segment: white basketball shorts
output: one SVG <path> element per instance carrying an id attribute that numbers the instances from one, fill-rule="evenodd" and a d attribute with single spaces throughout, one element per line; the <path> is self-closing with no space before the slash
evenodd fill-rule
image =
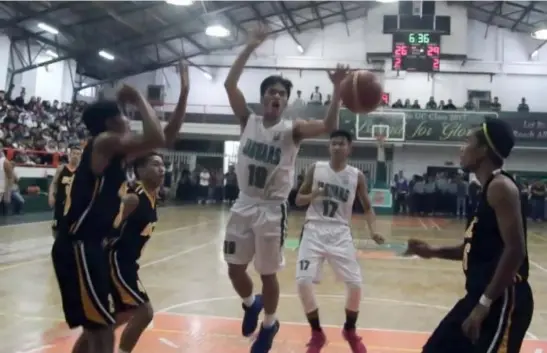
<path id="1" fill-rule="evenodd" d="M 362 283 L 361 268 L 357 259 L 357 252 L 355 248 L 351 234 L 351 229 L 347 226 L 338 224 L 334 225 L 320 223 L 307 222 L 304 226 L 296 266 L 296 276 L 297 280 L 308 280 L 315 283 L 319 282 L 321 278 L 323 262 L 326 260 L 333 270 L 338 280 L 348 283 Z"/>
<path id="2" fill-rule="evenodd" d="M 288 215 L 286 202 L 252 203 L 238 199 L 232 207 L 226 229 L 224 245 L 224 259 L 229 264 L 247 265 L 254 259 L 255 270 L 262 275 L 276 274 L 284 265 L 283 246 L 287 231 L 287 219 Z"/>

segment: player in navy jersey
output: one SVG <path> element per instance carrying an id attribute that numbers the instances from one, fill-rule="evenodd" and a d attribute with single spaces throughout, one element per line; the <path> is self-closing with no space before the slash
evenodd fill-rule
<path id="1" fill-rule="evenodd" d="M 66 322 L 70 328 L 82 326 L 83 330 L 73 349 L 73 353 L 88 352 L 112 353 L 114 340 L 113 327 L 116 322 L 114 302 L 111 294 L 109 262 L 103 245 L 107 237 L 112 231 L 112 225 L 119 211 L 119 206 L 126 187 L 126 163 L 157 148 L 161 148 L 173 142 L 181 127 L 185 111 L 188 88 L 188 72 L 186 68 L 180 70 L 182 83 L 180 98 L 171 120 L 163 131 L 154 111 L 143 95 L 132 87 L 124 86 L 118 93 L 118 101 L 99 101 L 90 105 L 84 112 L 82 118 L 92 136 L 83 150 L 81 161 L 70 185 L 65 203 L 64 217 L 52 250 L 52 258 L 61 293 Z M 142 134 L 130 132 L 128 122 L 119 108 L 119 103 L 134 105 L 139 111 L 142 118 Z"/>
<path id="2" fill-rule="evenodd" d="M 131 352 L 141 335 L 153 318 L 153 310 L 145 289 L 138 276 L 138 261 L 145 245 L 151 237 L 157 222 L 156 202 L 159 189 L 162 185 L 165 173 L 165 167 L 162 157 L 156 153 L 151 153 L 134 161 L 134 169 L 137 179 L 134 186 L 128 188 L 126 193 L 123 197 L 118 214 L 114 222 L 114 238 L 109 247 L 109 253 L 111 280 L 118 324 L 128 322 L 121 336 L 119 353 Z"/>
<path id="3" fill-rule="evenodd" d="M 504 161 L 509 155 L 514 145 L 513 131 L 507 123 L 499 119 L 487 119 L 481 126 L 470 133 L 466 143 L 462 150 L 461 163 L 463 168 L 474 173 L 483 187 L 474 217 L 466 232 L 462 243 L 451 247 L 433 247 L 422 241 L 413 239 L 409 240 L 408 254 L 415 254 L 425 258 L 440 258 L 461 261 L 466 279 L 466 294 L 453 308 L 440 323 L 423 348 L 423 353 L 482 353 L 499 352 L 518 353 L 530 324 L 533 312 L 533 298 L 531 288 L 528 282 L 529 266 L 526 242 L 526 217 L 521 210 L 519 189 L 514 179 L 501 169 Z"/>
<path id="4" fill-rule="evenodd" d="M 72 178 L 80 161 L 82 151 L 80 147 L 76 146 L 71 148 L 69 155 L 69 163 L 61 165 L 57 170 L 53 178 L 49 188 L 48 200 L 49 206 L 54 209 L 52 228 L 53 237 L 56 237 L 58 228 L 63 219 L 64 209 L 67 194 L 67 190 L 72 182 Z"/>

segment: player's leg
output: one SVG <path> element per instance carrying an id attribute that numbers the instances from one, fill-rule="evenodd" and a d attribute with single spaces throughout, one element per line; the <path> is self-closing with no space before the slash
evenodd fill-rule
<path id="1" fill-rule="evenodd" d="M 120 325 L 127 322 L 121 336 L 119 347 L 119 353 L 128 353 L 132 351 L 136 345 L 140 337 L 152 320 L 154 312 L 145 289 L 139 279 L 137 264 L 133 261 L 123 259 L 116 250 L 110 253 L 110 259 L 111 277 L 114 301 L 116 306 L 117 318 L 117 324 Z"/>
<path id="2" fill-rule="evenodd" d="M 495 302 L 491 306 L 488 317 L 485 320 L 481 328 L 481 334 L 479 340 L 476 345 L 477 352 L 494 352 L 503 351 L 509 353 L 519 353 L 524 339 L 532 318 L 533 310 L 533 298 L 531 288 L 527 282 L 519 282 L 505 290 L 502 296 Z"/>
<path id="3" fill-rule="evenodd" d="M 52 249 L 52 258 L 61 293 L 66 322 L 71 329 L 82 325 L 83 331 L 73 349 L 74 353 L 100 352 L 113 353 L 114 337 L 113 326 L 115 321 L 108 277 L 108 265 L 101 244 L 87 244 L 57 238 Z"/>
<path id="4" fill-rule="evenodd" d="M 359 314 L 361 298 L 362 279 L 361 268 L 357 258 L 356 251 L 351 234 L 350 229 L 346 229 L 334 230 L 333 235 L 339 240 L 328 246 L 327 253 L 327 260 L 331 266 L 337 278 L 345 283 L 346 287 L 346 297 L 345 314 L 346 318 L 343 329 L 343 336 L 349 344 L 353 353 L 366 353 L 366 348 L 356 330 L 356 324 Z"/>
<path id="5" fill-rule="evenodd" d="M 323 256 L 324 250 L 322 244 L 316 239 L 316 230 L 310 229 L 305 224 L 302 234 L 296 266 L 296 278 L 298 294 L 307 319 L 311 328 L 311 337 L 307 345 L 307 353 L 318 353 L 326 343 L 326 337 L 320 325 L 319 311 L 316 300 L 314 290 L 314 284 L 318 279 L 323 262 Z"/>
<path id="6" fill-rule="evenodd" d="M 265 315 L 257 338 L 253 344 L 251 350 L 252 353 L 259 353 L 268 352 L 271 348 L 274 338 L 279 330 L 280 325 L 276 315 L 279 299 L 280 290 L 277 273 L 284 265 L 283 247 L 287 229 L 288 215 L 286 202 L 279 205 L 269 206 L 261 206 L 257 214 L 257 218 L 253 227 L 253 231 L 255 235 L 255 252 L 254 265 L 262 280 L 262 297 Z"/>
<path id="7" fill-rule="evenodd" d="M 233 207 L 226 228 L 226 232 L 223 247 L 224 258 L 228 265 L 228 275 L 235 291 L 242 299 L 242 305 L 244 312 L 244 317 L 242 323 L 242 335 L 248 337 L 257 329 L 259 315 L 262 310 L 262 297 L 253 295 L 253 283 L 247 272 L 248 265 L 253 259 L 255 252 L 255 242 L 254 235 L 251 229 L 251 225 L 254 220 L 254 216 L 257 211 L 256 206 L 244 206 L 235 204 Z"/>

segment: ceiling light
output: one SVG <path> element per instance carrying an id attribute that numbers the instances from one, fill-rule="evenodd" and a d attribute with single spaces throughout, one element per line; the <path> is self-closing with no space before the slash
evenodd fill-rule
<path id="1" fill-rule="evenodd" d="M 540 40 L 547 40 L 547 29 L 540 29 L 538 30 L 537 30 L 531 34 L 533 38 Z"/>
<path id="2" fill-rule="evenodd" d="M 193 4 L 193 1 L 189 0 L 167 0 L 166 3 L 179 6 L 189 6 Z"/>
<path id="3" fill-rule="evenodd" d="M 205 71 L 203 71 L 204 76 L 209 80 L 212 80 L 213 78 L 211 74 Z"/>
<path id="4" fill-rule="evenodd" d="M 111 61 L 115 59 L 114 55 L 111 54 L 103 50 L 99 51 L 98 55 L 107 60 L 109 60 Z"/>
<path id="5" fill-rule="evenodd" d="M 297 45 L 297 49 L 302 55 L 304 52 L 304 50 L 302 46 L 301 45 Z"/>
<path id="6" fill-rule="evenodd" d="M 230 31 L 228 29 L 221 25 L 211 25 L 206 28 L 205 33 L 207 35 L 213 37 L 217 37 L 222 38 L 226 37 L 230 35 Z"/>
<path id="7" fill-rule="evenodd" d="M 38 23 L 37 27 L 44 31 L 48 32 L 52 34 L 56 35 L 60 32 L 57 29 L 44 23 Z"/>
<path id="8" fill-rule="evenodd" d="M 58 54 L 53 51 L 54 50 L 49 49 L 45 51 L 45 54 L 53 58 L 58 58 Z"/>

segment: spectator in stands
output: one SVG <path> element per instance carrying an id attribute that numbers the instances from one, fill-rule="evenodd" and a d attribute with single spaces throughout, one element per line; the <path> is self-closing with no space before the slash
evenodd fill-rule
<path id="1" fill-rule="evenodd" d="M 470 97 L 466 103 L 465 102 L 464 109 L 467 110 L 475 110 L 475 104 L 474 104 L 472 99 Z"/>
<path id="2" fill-rule="evenodd" d="M 493 111 L 500 112 L 502 107 L 500 103 L 498 97 L 494 97 L 494 99 L 492 103 L 491 104 L 491 110 Z"/>
<path id="3" fill-rule="evenodd" d="M 433 96 L 432 95 L 426 105 L 425 109 L 432 110 L 436 110 L 437 108 L 437 104 Z"/>
<path id="4" fill-rule="evenodd" d="M 518 106 L 517 111 L 520 112 L 528 113 L 529 111 L 529 107 L 527 103 L 526 104 L 526 100 L 523 96 L 523 98 L 521 98 L 521 102 Z"/>
<path id="5" fill-rule="evenodd" d="M 409 192 L 409 184 L 408 180 L 404 177 L 404 173 L 401 169 L 398 174 L 397 178 L 394 179 L 396 191 L 396 195 L 394 209 L 394 214 L 407 214 L 407 196 Z"/>
<path id="6" fill-rule="evenodd" d="M 440 100 L 439 104 L 437 108 L 440 110 L 444 110 L 445 104 L 444 100 Z"/>
<path id="7" fill-rule="evenodd" d="M 319 86 L 317 86 L 316 85 L 315 90 L 310 96 L 310 104 L 319 105 L 321 105 L 323 100 L 322 97 L 322 95 L 319 90 Z"/>
<path id="8" fill-rule="evenodd" d="M 224 177 L 225 181 L 225 198 L 230 204 L 234 203 L 238 196 L 239 192 L 237 184 L 237 177 L 235 171 L 235 167 L 232 165 L 230 165 L 227 172 Z"/>
<path id="9" fill-rule="evenodd" d="M 296 98 L 293 102 L 292 104 L 292 108 L 296 109 L 300 109 L 304 107 L 305 107 L 306 103 L 305 102 L 302 98 L 301 95 L 302 95 L 302 91 L 299 90 L 295 93 L 297 93 L 297 97 Z"/>
<path id="10" fill-rule="evenodd" d="M 421 109 L 421 107 L 418 100 L 414 100 L 414 102 L 411 107 L 411 109 Z"/>
<path id="11" fill-rule="evenodd" d="M 458 174 L 456 178 L 457 191 L 456 196 L 456 216 L 459 218 L 465 218 L 467 209 L 467 200 L 469 184 L 465 180 L 462 174 Z"/>
<path id="12" fill-rule="evenodd" d="M 331 101 L 331 96 L 332 95 L 328 94 L 326 99 L 323 105 L 327 106 L 330 105 Z"/>
<path id="13" fill-rule="evenodd" d="M 412 104 L 411 103 L 410 99 L 406 98 L 408 99 L 405 99 L 404 106 L 405 109 L 411 109 Z"/>
<path id="14" fill-rule="evenodd" d="M 530 192 L 531 196 L 530 195 L 531 205 L 531 218 L 537 222 L 543 221 L 545 218 L 545 203 L 546 189 L 544 184 L 541 180 L 537 180 L 532 184 Z"/>
<path id="15" fill-rule="evenodd" d="M 457 110 L 457 107 L 453 104 L 452 99 L 448 99 L 448 103 L 441 109 L 446 110 Z"/>
<path id="16" fill-rule="evenodd" d="M 199 190 L 198 203 L 206 204 L 208 202 L 209 198 L 209 190 L 211 175 L 207 169 L 208 168 L 198 168 L 198 170 L 201 169 L 199 172 L 198 176 L 199 180 Z"/>
<path id="17" fill-rule="evenodd" d="M 397 99 L 397 100 L 392 106 L 392 108 L 399 109 L 404 107 L 401 99 Z"/>

